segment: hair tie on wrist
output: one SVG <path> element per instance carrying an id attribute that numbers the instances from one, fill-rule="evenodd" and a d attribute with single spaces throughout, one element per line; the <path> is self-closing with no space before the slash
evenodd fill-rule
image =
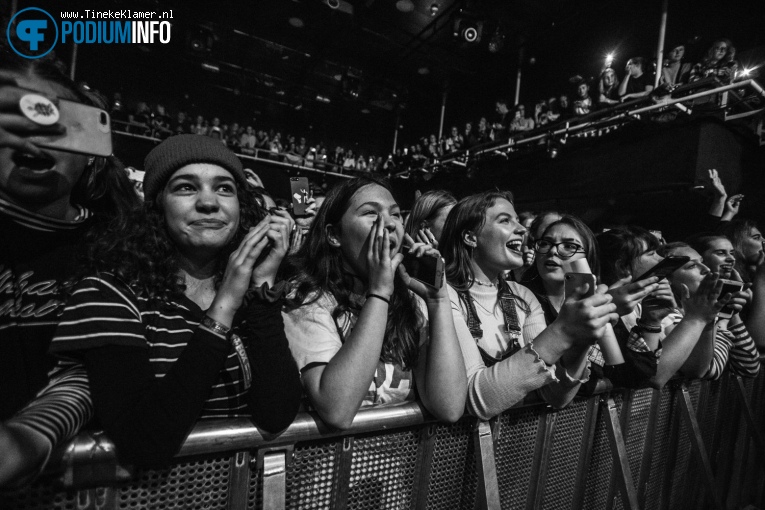
<path id="1" fill-rule="evenodd" d="M 647 333 L 660 333 L 662 332 L 662 328 L 659 324 L 659 326 L 653 326 L 649 325 L 639 322 L 637 322 L 637 326 L 642 330 Z"/>
<path id="2" fill-rule="evenodd" d="M 366 295 L 367 299 L 371 298 L 375 298 L 379 299 L 383 301 L 387 304 L 390 305 L 390 301 L 389 299 L 377 294 L 371 293 L 370 293 Z"/>

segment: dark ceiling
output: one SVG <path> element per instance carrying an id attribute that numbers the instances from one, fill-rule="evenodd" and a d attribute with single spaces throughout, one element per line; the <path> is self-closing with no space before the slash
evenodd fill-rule
<path id="1" fill-rule="evenodd" d="M 513 99 L 519 61 L 522 72 L 520 100 L 527 103 L 565 90 L 569 76 L 576 74 L 594 78 L 601 69 L 605 53 L 616 52 L 616 66 L 620 71 L 629 56 L 654 54 L 658 36 L 661 1 L 638 0 L 339 0 L 335 10 L 324 0 L 244 0 L 195 2 L 176 0 L 102 0 L 94 2 L 40 0 L 32 2 L 19 1 L 19 9 L 32 4 L 53 11 L 76 8 L 174 10 L 172 39 L 169 45 L 81 45 L 78 49 L 77 76 L 107 94 L 120 90 L 126 103 L 163 101 L 171 108 L 264 127 L 273 127 L 330 143 L 358 144 L 360 148 L 382 153 L 390 148 L 396 123 L 402 124 L 401 136 L 406 142 L 438 130 L 443 95 L 446 91 L 446 126 L 491 113 L 497 96 Z M 689 49 L 692 60 L 698 57 L 715 37 L 729 36 L 740 50 L 765 45 L 765 1 L 735 0 L 726 3 L 683 0 L 669 0 L 667 42 L 697 40 Z M 461 43 L 453 35 L 456 20 L 482 23 L 482 38 L 478 44 Z M 69 60 L 69 49 L 58 48 L 59 55 Z M 497 52 L 488 50 L 492 40 L 500 46 Z M 412 12 L 400 11 L 408 1 Z"/>

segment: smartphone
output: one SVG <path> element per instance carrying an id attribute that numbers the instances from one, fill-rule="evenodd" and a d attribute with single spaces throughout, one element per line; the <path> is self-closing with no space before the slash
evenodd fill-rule
<path id="1" fill-rule="evenodd" d="M 730 280 L 724 279 L 720 279 L 723 283 L 722 290 L 720 296 L 723 296 L 728 293 L 733 294 L 737 293 L 743 289 L 744 283 L 739 281 Z M 731 306 L 726 305 L 726 306 L 722 308 L 718 314 L 718 317 L 728 319 L 732 317 L 735 311 Z"/>
<path id="2" fill-rule="evenodd" d="M 436 289 L 440 289 L 443 283 L 444 263 L 442 258 L 425 255 L 421 257 L 417 257 L 407 251 L 402 262 L 409 276 L 427 285 Z"/>
<path id="3" fill-rule="evenodd" d="M 307 203 L 310 197 L 309 190 L 309 182 L 307 177 L 291 177 L 290 180 L 293 215 L 297 217 L 306 215 Z"/>
<path id="4" fill-rule="evenodd" d="M 653 277 L 659 277 L 659 282 L 670 274 L 681 267 L 689 261 L 691 257 L 685 256 L 670 256 L 665 258 L 660 262 L 638 277 L 633 279 L 634 282 Z"/>
<path id="5" fill-rule="evenodd" d="M 36 145 L 41 147 L 96 156 L 110 156 L 112 152 L 112 143 L 110 117 L 106 111 L 95 107 L 76 102 L 63 99 L 58 99 L 59 117 L 58 123 L 66 127 L 66 133 L 58 135 L 33 136 L 28 139 Z"/>
<path id="6" fill-rule="evenodd" d="M 564 277 L 564 288 L 565 298 L 569 298 L 571 296 L 580 292 L 579 290 L 586 285 L 588 285 L 588 290 L 579 298 L 583 299 L 594 295 L 596 287 L 596 278 L 593 274 L 589 273 L 567 272 Z"/>

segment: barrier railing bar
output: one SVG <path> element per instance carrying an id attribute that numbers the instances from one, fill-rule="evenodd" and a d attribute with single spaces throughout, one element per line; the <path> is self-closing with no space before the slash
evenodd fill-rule
<path id="1" fill-rule="evenodd" d="M 661 483 L 660 500 L 660 510 L 667 510 L 670 508 L 673 485 L 673 481 L 678 457 L 677 452 L 680 442 L 681 417 L 680 402 L 681 397 L 679 389 L 683 382 L 673 381 L 668 385 L 670 390 L 669 396 L 670 400 L 670 431 L 668 448 L 668 452 L 662 476 L 657 483 Z"/>
<path id="2" fill-rule="evenodd" d="M 655 435 L 649 432 L 656 430 L 661 394 L 661 390 L 653 390 L 652 395 L 647 426 L 648 433 L 646 434 L 641 462 L 641 467 L 638 484 L 638 502 L 640 508 L 645 508 L 646 494 L 650 476 L 650 471 L 654 453 L 654 441 Z"/>
<path id="3" fill-rule="evenodd" d="M 263 495 L 263 510 L 284 510 L 286 503 L 286 464 L 287 452 L 283 451 L 275 451 L 264 454 L 263 458 L 262 481 Z"/>
<path id="4" fill-rule="evenodd" d="M 478 485 L 475 506 L 476 510 L 488 509 L 491 510 L 501 510 L 501 506 L 498 486 L 496 464 L 494 452 L 494 442 L 491 429 L 489 422 L 483 421 L 478 421 L 473 431 L 473 436 L 476 454 L 475 456 L 478 479 Z"/>
<path id="5" fill-rule="evenodd" d="M 353 451 L 354 445 L 354 437 L 350 436 L 346 436 L 337 444 L 335 450 L 336 468 L 332 490 L 332 503 L 331 508 L 341 510 L 346 509 L 348 497 L 351 473 Z"/>
<path id="6" fill-rule="evenodd" d="M 587 120 L 579 124 L 567 124 L 563 127 L 524 138 L 511 138 L 506 142 L 479 148 L 471 152 L 473 157 L 497 151 L 502 151 L 514 146 L 533 142 L 564 134 L 571 134 L 581 130 L 589 128 L 595 129 L 615 121 L 633 118 L 637 115 L 682 103 L 706 96 L 710 96 L 730 90 L 751 86 L 759 94 L 765 98 L 765 92 L 752 78 L 700 92 L 679 98 L 665 98 L 654 104 L 632 110 L 617 112 L 624 109 L 624 104 L 614 108 L 614 115 Z M 445 164 L 461 156 L 459 153 L 442 160 L 438 163 Z M 403 171 L 396 175 L 407 173 Z"/>
<path id="7" fill-rule="evenodd" d="M 627 453 L 616 404 L 612 396 L 609 395 L 606 399 L 601 399 L 601 405 L 605 408 L 606 430 L 611 449 L 613 461 L 613 468 L 617 475 L 617 481 L 622 498 L 623 506 L 626 510 L 637 510 L 640 508 L 638 502 L 637 494 L 632 477 Z"/>
<path id="8" fill-rule="evenodd" d="M 426 510 L 427 506 L 431 477 L 437 425 L 432 424 L 419 430 L 419 439 L 417 465 L 415 470 L 412 499 L 410 507 L 413 510 Z"/>
<path id="9" fill-rule="evenodd" d="M 623 398 L 621 408 L 619 415 L 619 421 L 622 431 L 623 438 L 625 443 L 625 452 L 629 431 L 629 419 L 631 407 L 632 397 L 634 394 L 634 390 L 623 392 Z M 614 506 L 619 486 L 618 483 L 616 470 L 612 470 L 611 473 L 608 492 L 606 510 L 612 510 Z M 629 464 L 629 455 L 627 455 L 627 460 Z M 634 485 L 634 477 L 633 479 L 633 487 Z"/>
<path id="10" fill-rule="evenodd" d="M 734 463 L 733 463 L 731 479 L 724 502 L 725 508 L 742 508 L 739 502 L 743 485 L 744 471 L 748 449 L 751 444 L 747 435 L 747 428 L 745 420 L 740 420 L 733 452 Z"/>
<path id="11" fill-rule="evenodd" d="M 583 508 L 584 497 L 585 493 L 588 470 L 590 463 L 592 448 L 598 421 L 599 401 L 599 397 L 593 397 L 588 399 L 585 415 L 585 420 L 584 427 L 582 432 L 583 436 L 578 460 L 574 490 L 572 498 L 571 510 L 578 510 Z"/>
<path id="12" fill-rule="evenodd" d="M 696 470 L 689 470 L 688 475 L 688 481 L 685 488 L 685 501 L 693 502 L 693 508 L 700 508 L 704 506 L 706 492 L 697 490 L 701 483 L 702 475 Z M 698 403 L 695 413 L 697 420 L 708 412 L 709 403 L 711 396 L 711 383 L 709 384 L 702 384 L 700 389 Z M 692 449 L 689 459 L 690 466 L 698 465 L 699 460 L 695 449 Z M 705 448 L 709 448 L 707 452 L 710 465 L 712 460 L 711 453 L 711 445 L 704 444 Z"/>
<path id="13" fill-rule="evenodd" d="M 229 474 L 229 481 L 227 501 L 229 510 L 237 510 L 247 507 L 249 491 L 250 475 L 250 463 L 251 459 L 249 451 L 242 451 L 236 453 L 230 461 Z"/>
<path id="14" fill-rule="evenodd" d="M 722 501 L 725 501 L 730 490 L 731 482 L 734 468 L 733 463 L 733 453 L 735 450 L 735 441 L 729 451 L 722 452 L 726 439 L 728 442 L 738 431 L 740 427 L 740 413 L 738 407 L 739 401 L 731 395 L 732 391 L 731 387 L 732 381 L 730 377 L 723 377 L 721 394 L 727 396 L 731 402 L 730 419 L 729 428 L 725 428 L 719 424 L 716 428 L 717 440 L 717 449 L 715 458 L 719 459 L 718 464 L 718 468 L 715 474 L 717 482 L 717 490 Z M 722 405 L 718 407 L 718 419 L 721 420 L 726 417 L 721 412 Z"/>
<path id="15" fill-rule="evenodd" d="M 536 442 L 529 485 L 529 493 L 527 497 L 527 510 L 537 510 L 542 508 L 544 500 L 545 486 L 546 488 L 548 466 L 554 440 L 557 412 L 548 406 L 539 417 Z"/>
<path id="16" fill-rule="evenodd" d="M 740 402 L 743 414 L 746 420 L 748 430 L 752 437 L 757 451 L 761 458 L 765 459 L 765 444 L 763 441 L 762 435 L 754 417 L 747 394 L 743 379 L 741 376 L 736 376 L 736 393 L 740 399 Z"/>
<path id="17" fill-rule="evenodd" d="M 691 445 L 702 465 L 706 485 L 711 493 L 715 505 L 721 510 L 723 509 L 722 501 L 716 487 L 715 479 L 709 458 L 707 454 L 706 450 L 691 399 L 687 386 L 684 383 L 677 395 L 680 404 L 678 410 L 685 423 Z"/>
<path id="18" fill-rule="evenodd" d="M 350 428 L 343 431 L 330 428 L 324 424 L 315 412 L 300 413 L 289 427 L 278 436 L 265 436 L 247 417 L 222 421 L 202 421 L 197 424 L 185 441 L 179 453 L 179 457 L 225 452 L 255 449 L 263 445 L 293 444 L 298 441 L 305 441 L 379 431 L 381 422 L 385 423 L 385 429 L 403 428 L 435 422 L 418 402 L 408 402 L 389 406 L 362 408 L 356 415 Z"/>

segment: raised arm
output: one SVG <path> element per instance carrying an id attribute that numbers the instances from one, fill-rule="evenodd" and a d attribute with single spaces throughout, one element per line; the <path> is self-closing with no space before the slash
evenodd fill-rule
<path id="1" fill-rule="evenodd" d="M 53 449 L 70 439 L 91 419 L 93 411 L 87 375 L 82 365 L 74 363 L 62 363 L 53 374 L 48 385 L 37 395 L 35 399 L 13 417 L 0 425 L 0 449 L 3 453 L 0 457 L 0 487 L 13 487 L 30 483 L 45 467 Z"/>
<path id="2" fill-rule="evenodd" d="M 428 341 L 421 346 L 419 360 L 415 372 L 418 393 L 425 407 L 438 419 L 449 422 L 455 422 L 464 414 L 467 391 L 467 382 L 465 366 L 453 319 L 447 285 L 443 278 L 439 290 L 409 277 L 403 265 L 398 270 L 408 287 L 425 301 L 428 320 Z M 412 245 L 410 252 L 418 257 L 440 257 L 440 254 L 429 244 L 417 243 Z"/>
<path id="3" fill-rule="evenodd" d="M 325 422 L 335 428 L 344 429 L 350 426 L 372 382 L 380 356 L 387 324 L 390 298 L 393 293 L 395 271 L 404 255 L 398 254 L 391 258 L 389 247 L 389 231 L 384 228 L 383 217 L 379 216 L 369 234 L 367 260 L 369 271 L 369 298 L 365 301 L 353 330 L 328 362 L 308 365 L 302 369 L 303 384 L 312 404 Z"/>

